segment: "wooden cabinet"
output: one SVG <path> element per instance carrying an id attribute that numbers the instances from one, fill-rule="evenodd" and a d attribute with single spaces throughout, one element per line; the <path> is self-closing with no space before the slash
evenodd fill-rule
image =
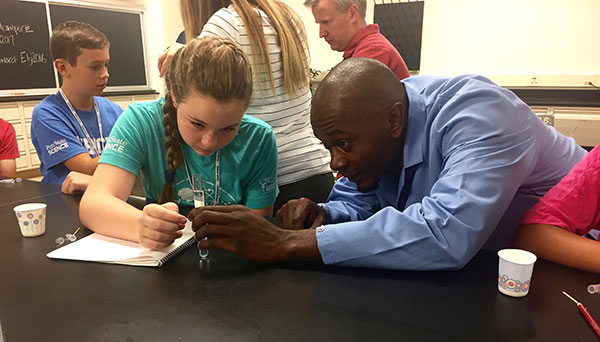
<path id="1" fill-rule="evenodd" d="M 600 144 L 600 108 L 596 107 L 573 107 L 551 106 L 536 106 L 531 108 L 541 120 L 554 127 L 560 132 L 565 135 L 574 138 L 579 145 L 589 147 L 593 147 Z"/>

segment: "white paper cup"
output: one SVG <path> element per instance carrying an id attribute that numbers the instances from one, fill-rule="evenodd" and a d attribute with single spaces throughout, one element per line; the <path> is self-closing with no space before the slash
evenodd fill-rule
<path id="1" fill-rule="evenodd" d="M 529 291 L 531 283 L 531 278 L 534 264 L 537 259 L 536 255 L 528 251 L 517 249 L 503 249 L 498 252 L 499 260 L 498 283 L 498 290 L 502 293 L 514 297 L 524 297 Z"/>
<path id="2" fill-rule="evenodd" d="M 42 235 L 45 233 L 46 219 L 46 209 L 47 205 L 44 203 L 28 203 L 19 205 L 13 208 L 17 218 L 21 232 L 24 237 L 33 237 Z"/>

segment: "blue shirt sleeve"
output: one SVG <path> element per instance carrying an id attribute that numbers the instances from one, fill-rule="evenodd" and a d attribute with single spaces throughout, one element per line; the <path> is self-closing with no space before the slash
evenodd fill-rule
<path id="1" fill-rule="evenodd" d="M 88 153 L 86 149 L 78 138 L 78 135 L 72 121 L 69 121 L 66 117 L 73 114 L 64 112 L 56 106 L 52 107 L 45 103 L 35 107 L 33 113 L 31 131 L 32 139 L 36 141 L 36 146 L 39 158 L 46 168 L 49 169 L 63 162 L 72 157 L 82 153 Z"/>
<path id="2" fill-rule="evenodd" d="M 438 148 L 442 155 L 439 162 L 443 164 L 440 174 L 431 175 L 432 185 L 428 195 L 404 208 L 388 206 L 369 216 L 370 212 L 377 209 L 374 199 L 344 186 L 343 191 L 336 186 L 331 198 L 337 201 L 325 206 L 330 217 L 354 221 L 324 225 L 315 230 L 319 249 L 324 263 L 349 266 L 412 270 L 460 269 L 476 254 L 490 236 L 524 180 L 535 164 L 533 149 L 535 139 L 528 128 L 528 120 L 518 118 L 523 112 L 507 117 L 504 113 L 515 108 L 499 100 L 495 93 L 484 93 L 474 97 L 467 96 L 455 103 L 448 103 L 438 115 L 430 132 L 443 132 Z M 430 171 L 426 161 L 417 170 L 416 180 Z M 418 181 L 412 184 L 412 191 L 428 184 Z"/>
<path id="3" fill-rule="evenodd" d="M 368 218 L 380 209 L 377 196 L 374 191 L 364 193 L 357 191 L 356 184 L 349 181 L 345 177 L 338 180 L 334 185 L 327 202 L 321 206 L 327 214 L 326 223 L 337 223 L 351 221 L 360 221 Z M 353 201 L 347 201 L 350 197 Z"/>

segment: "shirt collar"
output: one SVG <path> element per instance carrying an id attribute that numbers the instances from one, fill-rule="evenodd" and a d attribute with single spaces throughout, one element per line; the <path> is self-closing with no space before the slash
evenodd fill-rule
<path id="1" fill-rule="evenodd" d="M 408 99 L 408 115 L 405 140 L 403 148 L 403 169 L 419 164 L 423 161 L 423 153 L 425 134 L 424 129 L 426 118 L 426 111 L 425 104 L 417 89 L 414 88 L 410 83 L 402 82 L 405 87 L 405 89 Z"/>
<path id="2" fill-rule="evenodd" d="M 354 35 L 354 36 L 348 44 L 343 54 L 344 59 L 351 57 L 354 53 L 354 51 L 359 43 L 367 36 L 372 34 L 376 34 L 380 33 L 378 24 L 371 24 L 366 26 Z"/>

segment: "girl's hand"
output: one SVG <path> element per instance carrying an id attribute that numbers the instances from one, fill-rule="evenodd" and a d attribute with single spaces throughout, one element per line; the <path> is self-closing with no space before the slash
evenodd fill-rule
<path id="1" fill-rule="evenodd" d="M 169 202 L 161 205 L 153 204 L 146 205 L 143 209 L 141 217 L 138 219 L 139 233 L 138 239 L 141 245 L 150 249 L 158 249 L 166 247 L 173 243 L 173 241 L 182 235 L 181 231 L 184 227 L 187 220 L 185 216 L 179 214 L 177 203 Z"/>
<path id="2" fill-rule="evenodd" d="M 158 60 L 158 64 L 159 74 L 160 77 L 164 77 L 166 71 L 168 66 L 169 66 L 173 57 L 177 51 L 181 48 L 185 46 L 185 45 L 177 43 L 173 45 L 172 45 L 165 50 L 161 55 Z"/>

